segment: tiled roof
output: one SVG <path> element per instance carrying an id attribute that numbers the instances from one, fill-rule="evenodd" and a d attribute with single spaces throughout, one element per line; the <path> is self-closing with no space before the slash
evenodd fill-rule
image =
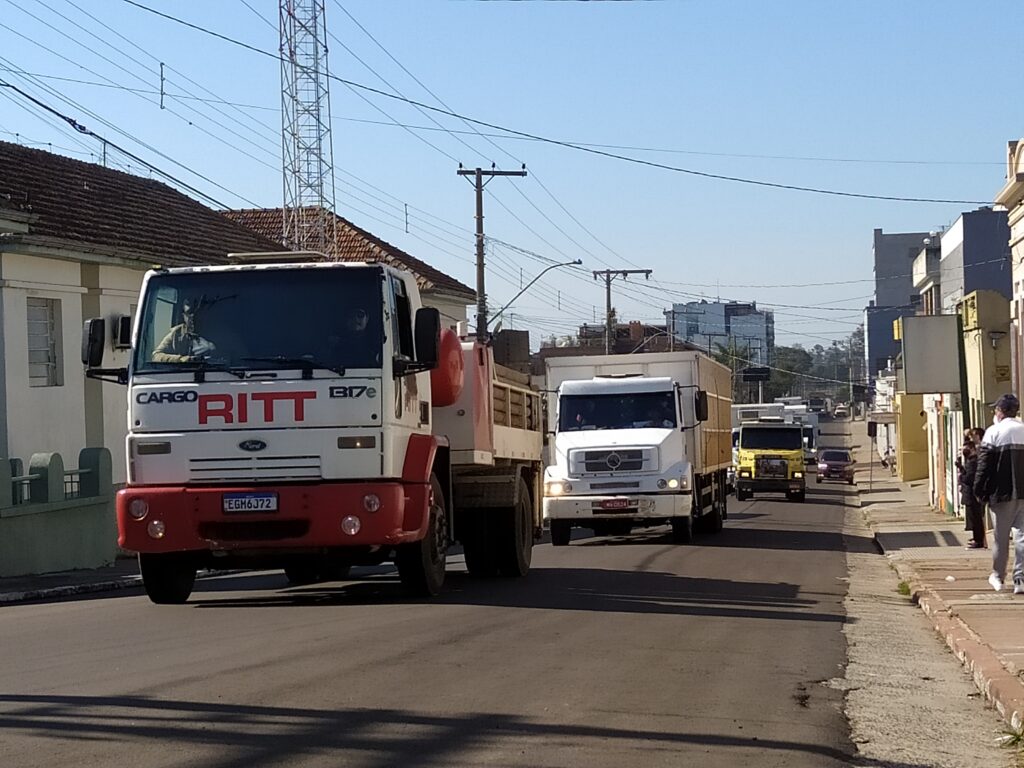
<path id="1" fill-rule="evenodd" d="M 337 252 L 325 254 L 330 258 L 345 261 L 381 262 L 410 271 L 416 276 L 419 287 L 423 290 L 441 293 L 471 301 L 475 298 L 475 291 L 470 287 L 365 230 L 340 216 L 336 216 L 337 224 Z M 283 228 L 283 217 L 282 208 L 272 209 L 246 209 L 226 211 L 224 215 L 266 237 L 280 238 Z"/>
<path id="2" fill-rule="evenodd" d="M 160 182 L 40 150 L 0 141 L 0 209 L 11 209 L 32 215 L 27 238 L 53 238 L 101 251 L 108 248 L 119 256 L 168 267 L 224 263 L 229 252 L 284 250 L 277 239 L 264 237 Z"/>

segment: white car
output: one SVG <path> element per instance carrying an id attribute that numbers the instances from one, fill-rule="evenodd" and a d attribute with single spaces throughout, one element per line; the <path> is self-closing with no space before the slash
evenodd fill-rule
<path id="1" fill-rule="evenodd" d="M 834 418 L 845 418 L 849 417 L 849 411 L 848 406 L 840 405 L 835 407 L 834 414 Z"/>

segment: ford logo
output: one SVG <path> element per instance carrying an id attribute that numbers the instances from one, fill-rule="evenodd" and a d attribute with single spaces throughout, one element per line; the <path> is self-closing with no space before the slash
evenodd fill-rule
<path id="1" fill-rule="evenodd" d="M 256 452 L 264 450 L 267 446 L 267 445 L 264 441 L 256 439 L 248 439 L 239 443 L 239 448 L 248 452 Z"/>

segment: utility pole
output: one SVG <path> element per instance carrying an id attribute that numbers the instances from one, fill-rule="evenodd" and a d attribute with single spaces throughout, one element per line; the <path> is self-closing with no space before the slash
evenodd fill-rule
<path id="1" fill-rule="evenodd" d="M 612 340 L 613 336 L 612 317 L 611 286 L 615 277 L 620 277 L 625 279 L 632 274 L 643 274 L 648 280 L 653 270 L 647 269 L 633 269 L 631 270 L 613 270 L 593 271 L 594 278 L 604 277 L 606 285 L 606 316 L 605 323 L 606 327 L 605 342 L 605 354 L 612 354 Z"/>
<path id="2" fill-rule="evenodd" d="M 472 176 L 476 195 L 476 281 L 477 303 L 476 338 L 481 341 L 486 340 L 488 316 L 485 288 L 485 259 L 483 213 L 483 190 L 487 183 L 495 176 L 513 176 L 524 177 L 528 174 L 524 165 L 520 171 L 505 171 L 494 169 L 493 164 L 491 169 L 485 170 L 478 167 L 471 170 L 462 168 L 461 163 L 456 175 L 467 177 Z M 483 181 L 486 175 L 488 181 Z"/>

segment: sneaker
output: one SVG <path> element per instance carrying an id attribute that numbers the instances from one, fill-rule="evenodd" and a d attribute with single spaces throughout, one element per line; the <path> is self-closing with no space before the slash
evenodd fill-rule
<path id="1" fill-rule="evenodd" d="M 1024 579 L 1015 579 L 1014 583 L 1014 587 L 1013 594 L 1024 594 Z"/>
<path id="2" fill-rule="evenodd" d="M 994 590 L 998 592 L 1002 590 L 1002 579 L 994 572 L 988 577 L 988 581 Z"/>
<path id="3" fill-rule="evenodd" d="M 977 549 L 984 548 L 984 544 L 980 544 L 976 541 L 972 540 L 966 544 L 965 549 Z"/>

